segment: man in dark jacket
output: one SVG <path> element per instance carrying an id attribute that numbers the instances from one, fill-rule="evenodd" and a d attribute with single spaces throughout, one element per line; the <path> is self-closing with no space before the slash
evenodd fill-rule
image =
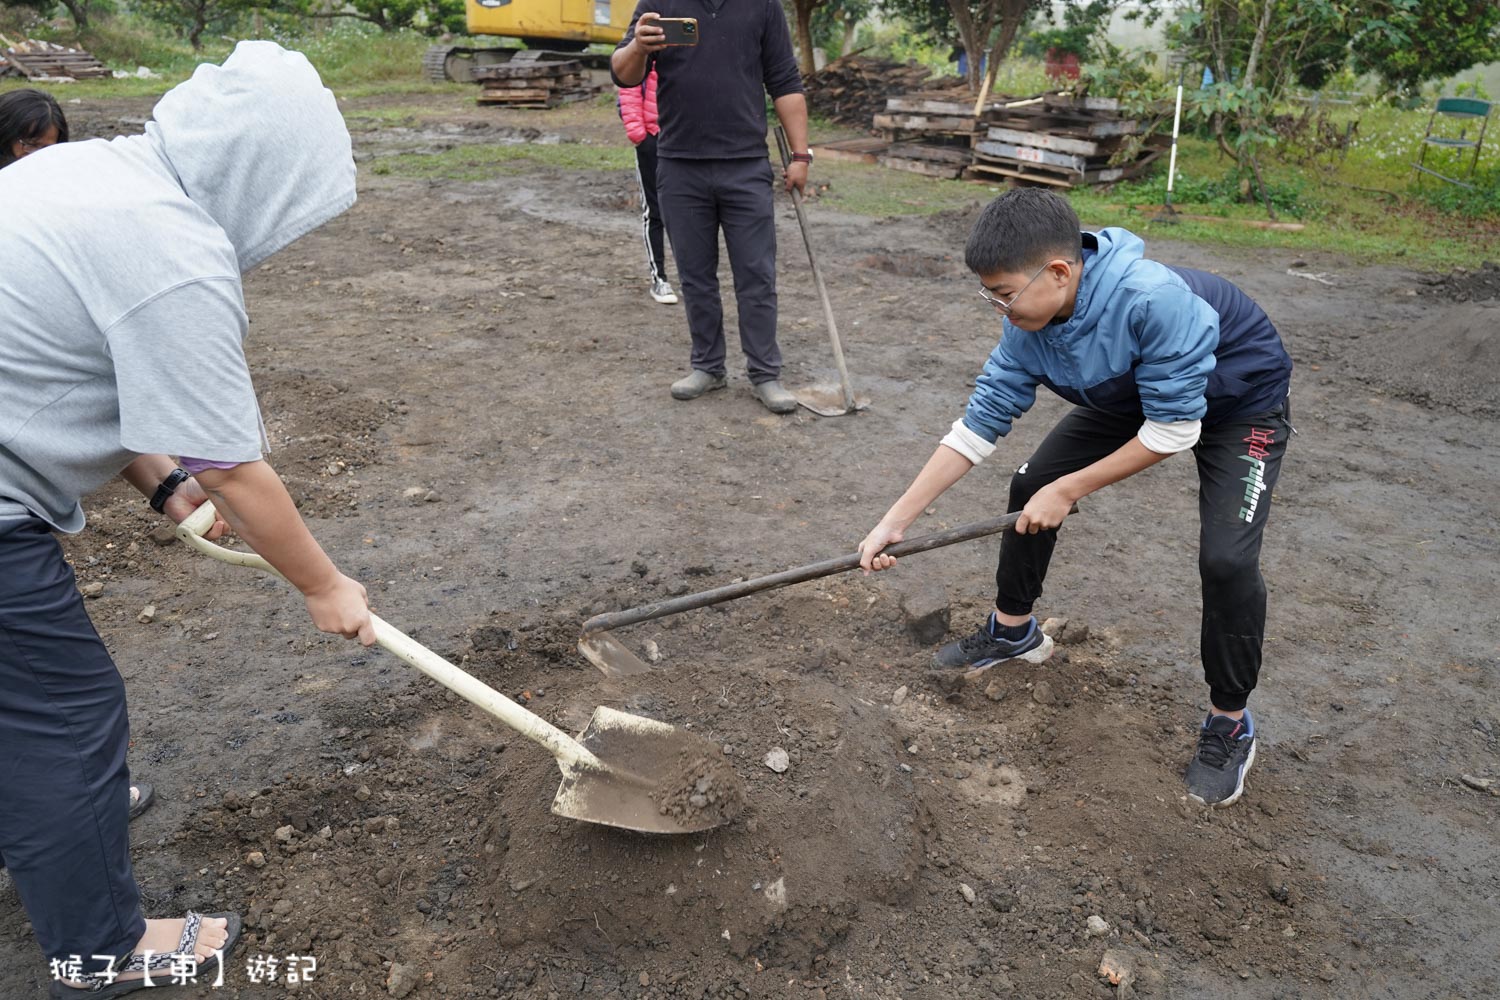
<path id="1" fill-rule="evenodd" d="M 686 401 L 726 385 L 725 339 L 718 279 L 718 234 L 722 229 L 734 278 L 742 349 L 755 396 L 774 413 L 790 413 L 797 401 L 779 382 L 782 359 L 776 336 L 777 315 L 773 173 L 767 156 L 765 96 L 769 92 L 794 154 L 785 187 L 804 191 L 811 157 L 807 141 L 807 108 L 785 16 L 777 0 L 641 0 L 628 32 L 614 54 L 611 67 L 617 86 L 637 86 L 652 68 L 659 68 L 658 194 L 677 264 L 692 339 L 691 372 L 672 385 L 672 397 Z M 697 44 L 668 46 L 660 18 L 695 17 Z"/>

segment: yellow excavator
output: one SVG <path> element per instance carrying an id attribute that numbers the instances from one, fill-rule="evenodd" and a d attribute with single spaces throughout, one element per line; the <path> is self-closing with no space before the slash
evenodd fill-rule
<path id="1" fill-rule="evenodd" d="M 423 59 L 424 76 L 433 81 L 474 82 L 473 68 L 520 59 L 548 61 L 559 58 L 579 59 L 590 69 L 608 71 L 608 56 L 583 52 L 592 43 L 616 44 L 623 38 L 635 9 L 635 0 L 466 0 L 467 31 L 472 35 L 490 35 L 521 40 L 523 48 L 432 46 Z"/>

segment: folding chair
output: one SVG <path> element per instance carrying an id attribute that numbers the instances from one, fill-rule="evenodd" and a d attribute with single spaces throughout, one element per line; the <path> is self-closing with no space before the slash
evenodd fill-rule
<path id="1" fill-rule="evenodd" d="M 1475 150 L 1463 178 L 1471 178 L 1475 171 L 1487 126 L 1491 103 L 1481 99 L 1449 97 L 1438 99 L 1429 120 L 1418 162 L 1413 164 L 1414 170 L 1434 176 L 1446 182 L 1473 190 L 1473 185 L 1456 177 L 1446 175 L 1424 165 L 1428 146 L 1458 152 L 1461 166 L 1464 149 Z M 1440 115 L 1446 118 L 1458 119 L 1464 123 L 1457 136 L 1433 135 L 1433 129 Z M 1474 119 L 1480 120 L 1478 137 L 1468 138 L 1467 133 Z"/>

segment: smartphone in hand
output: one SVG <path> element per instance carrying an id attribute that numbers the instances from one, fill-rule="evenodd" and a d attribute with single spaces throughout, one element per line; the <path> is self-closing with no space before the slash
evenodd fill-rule
<path id="1" fill-rule="evenodd" d="M 698 41 L 698 23 L 696 18 L 659 18 L 656 22 L 664 31 L 666 45 L 696 45 Z"/>

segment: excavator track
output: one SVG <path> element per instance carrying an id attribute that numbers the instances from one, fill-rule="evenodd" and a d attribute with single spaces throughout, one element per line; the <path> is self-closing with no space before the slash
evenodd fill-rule
<path id="1" fill-rule="evenodd" d="M 500 64 L 515 60 L 532 61 L 545 61 L 571 60 L 580 62 L 590 71 L 608 74 L 610 55 L 606 53 L 575 52 L 493 47 L 459 47 L 443 45 L 434 45 L 429 47 L 422 60 L 423 76 L 431 82 L 475 83 L 473 71 L 476 66 Z"/>

